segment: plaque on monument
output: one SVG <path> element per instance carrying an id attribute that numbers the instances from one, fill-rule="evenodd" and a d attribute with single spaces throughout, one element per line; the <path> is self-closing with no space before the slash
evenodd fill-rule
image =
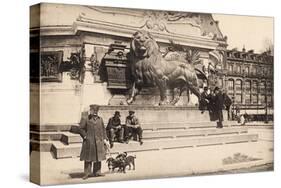
<path id="1" fill-rule="evenodd" d="M 110 89 L 129 89 L 131 86 L 130 76 L 130 72 L 128 64 L 127 53 L 126 55 L 125 49 L 126 45 L 122 45 L 121 43 L 116 42 L 112 44 L 111 44 L 108 52 L 104 57 L 105 64 L 107 72 L 107 88 Z"/>

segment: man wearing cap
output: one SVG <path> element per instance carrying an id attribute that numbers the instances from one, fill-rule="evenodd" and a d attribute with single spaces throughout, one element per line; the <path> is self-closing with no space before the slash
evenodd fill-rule
<path id="1" fill-rule="evenodd" d="M 143 144 L 142 137 L 142 133 L 143 131 L 140 125 L 140 123 L 138 119 L 135 115 L 135 112 L 131 110 L 130 109 L 129 114 L 126 118 L 126 124 L 125 128 L 126 132 L 126 141 L 127 143 L 130 138 L 130 133 L 134 135 L 137 135 L 141 146 Z"/>
<path id="2" fill-rule="evenodd" d="M 223 117 L 223 112 L 222 112 L 224 105 L 224 98 L 220 89 L 221 88 L 215 87 L 214 91 L 213 102 L 214 106 L 213 108 L 213 112 L 216 118 L 215 118 L 217 121 L 217 128 L 223 128 L 223 123 L 222 125 Z"/>
<path id="3" fill-rule="evenodd" d="M 116 135 L 119 142 L 123 143 L 124 135 L 124 129 L 121 125 L 121 121 L 120 118 L 121 116 L 119 111 L 115 111 L 115 112 L 114 116 L 109 119 L 108 124 L 106 128 L 108 137 L 109 137 L 110 146 L 111 148 L 113 147 L 113 143 L 115 135 Z"/>
<path id="4" fill-rule="evenodd" d="M 104 125 L 103 119 L 98 116 L 99 105 L 90 105 L 90 114 L 86 117 L 82 117 L 79 126 L 81 130 L 80 134 L 83 139 L 82 147 L 80 156 L 80 160 L 85 162 L 84 163 L 84 170 L 85 176 L 84 174 L 83 179 L 87 179 L 91 174 L 91 169 L 93 165 L 93 176 L 102 176 L 101 173 L 101 161 L 106 159 L 106 153 L 105 144 L 108 144 L 107 141 L 106 131 Z"/>

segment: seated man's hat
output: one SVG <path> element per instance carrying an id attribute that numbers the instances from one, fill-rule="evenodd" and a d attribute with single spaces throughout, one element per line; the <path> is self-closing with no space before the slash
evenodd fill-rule
<path id="1" fill-rule="evenodd" d="M 129 113 L 130 115 L 135 113 L 135 111 L 131 110 L 129 110 Z"/>
<path id="2" fill-rule="evenodd" d="M 119 111 L 115 111 L 114 117 L 115 116 L 116 116 L 120 117 L 121 116 Z"/>

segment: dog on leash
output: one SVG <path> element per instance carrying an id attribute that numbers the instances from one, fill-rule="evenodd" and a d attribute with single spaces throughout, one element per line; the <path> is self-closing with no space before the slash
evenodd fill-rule
<path id="1" fill-rule="evenodd" d="M 135 170 L 135 162 L 136 156 L 135 155 L 133 156 L 130 155 L 126 157 L 125 162 L 125 169 L 128 165 L 129 166 L 129 170 L 131 170 L 131 164 L 133 166 L 133 170 Z"/>
<path id="2" fill-rule="evenodd" d="M 132 166 L 134 171 L 135 169 L 135 163 L 136 155 L 133 156 L 131 155 L 128 156 L 127 152 L 123 152 L 123 153 L 118 154 L 116 158 L 117 159 L 124 160 L 125 162 L 125 169 L 128 165 L 129 167 L 129 169 L 130 171 Z"/>
<path id="3" fill-rule="evenodd" d="M 135 169 L 135 162 L 136 156 L 127 155 L 127 152 L 123 152 L 125 153 L 119 153 L 116 157 L 116 158 L 111 157 L 107 159 L 106 164 L 107 162 L 109 171 L 114 172 L 115 169 L 118 168 L 118 172 L 121 172 L 126 173 L 126 167 L 129 166 L 129 170 L 131 170 L 132 166 L 134 171 Z"/>
<path id="4" fill-rule="evenodd" d="M 108 167 L 109 171 L 114 172 L 115 169 L 118 168 L 118 172 L 121 172 L 126 173 L 126 165 L 125 160 L 117 159 L 113 159 L 115 158 L 111 157 L 107 159 L 106 162 L 108 165 Z"/>

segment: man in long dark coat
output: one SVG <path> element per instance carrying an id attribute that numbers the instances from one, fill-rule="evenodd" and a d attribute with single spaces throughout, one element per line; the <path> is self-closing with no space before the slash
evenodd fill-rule
<path id="1" fill-rule="evenodd" d="M 93 166 L 93 175 L 96 176 L 101 176 L 101 161 L 106 159 L 106 151 L 105 144 L 107 144 L 108 140 L 106 135 L 106 131 L 104 125 L 103 119 L 98 116 L 99 105 L 90 105 L 90 114 L 86 117 L 82 117 L 80 122 L 80 126 L 79 126 L 81 130 L 80 134 L 83 139 L 83 142 L 80 156 L 80 160 L 85 162 L 84 163 L 84 170 L 85 176 L 84 174 L 83 179 L 87 179 L 90 175 L 92 166 Z"/>
<path id="2" fill-rule="evenodd" d="M 224 100 L 224 97 L 221 91 L 220 92 L 220 88 L 216 87 L 215 87 L 214 91 L 213 102 L 213 111 L 215 118 L 217 121 L 217 128 L 223 128 L 223 123 L 222 125 L 223 117 Z"/>

